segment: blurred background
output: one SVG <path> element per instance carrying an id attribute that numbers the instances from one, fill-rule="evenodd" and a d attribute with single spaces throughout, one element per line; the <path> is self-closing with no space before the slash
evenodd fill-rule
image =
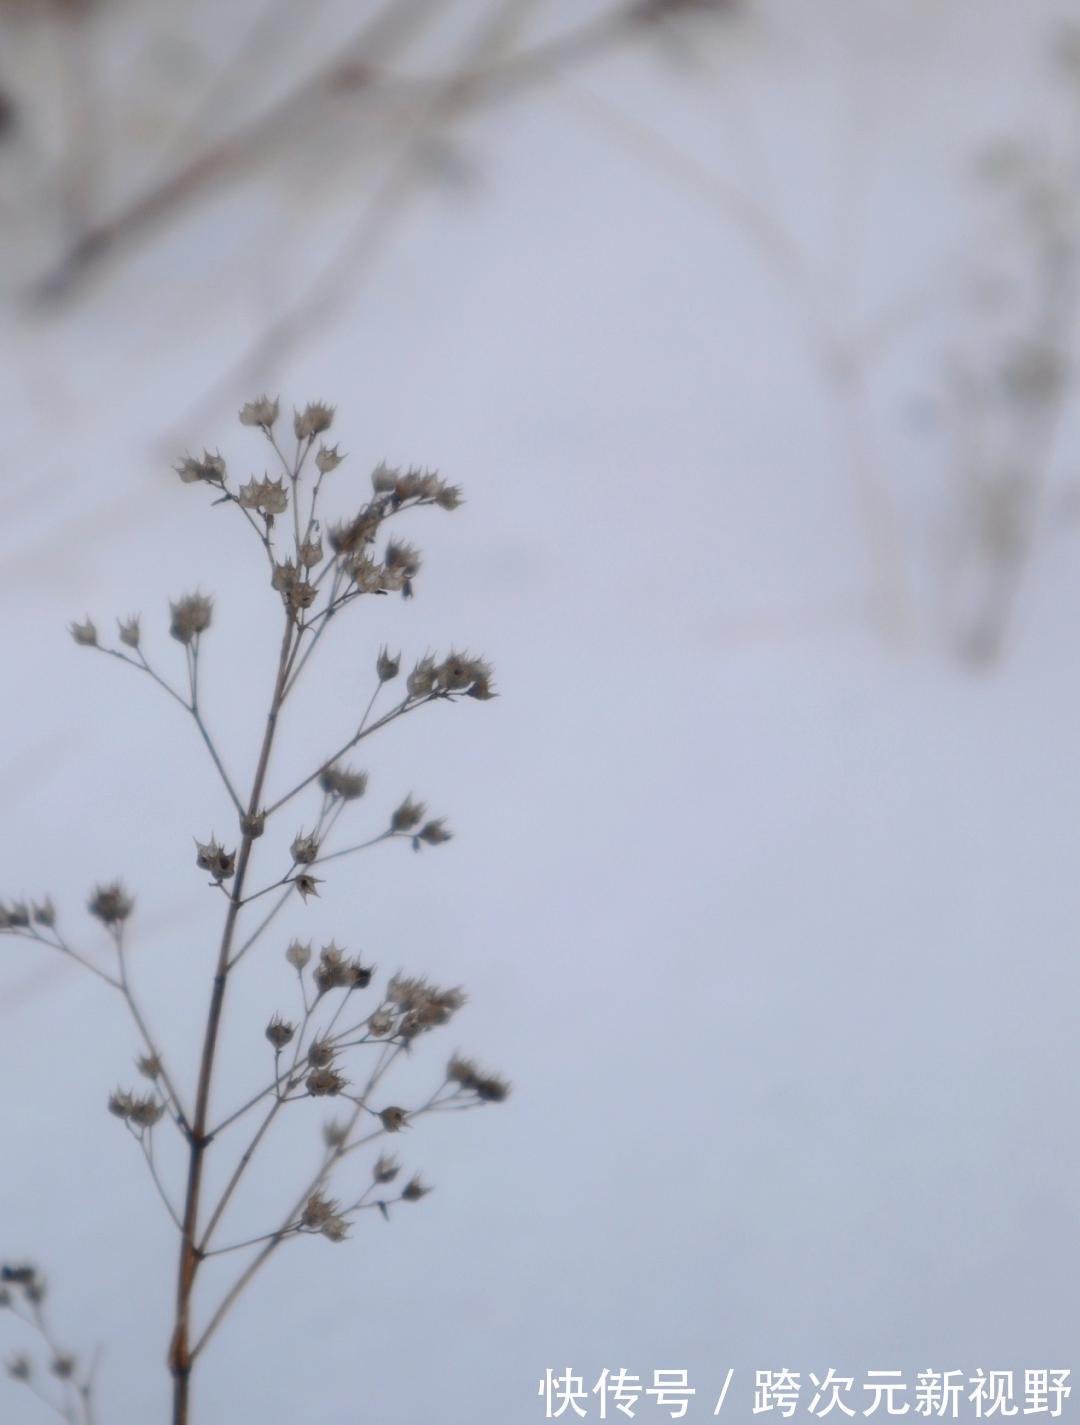
<path id="1" fill-rule="evenodd" d="M 507 1107 L 418 1125 L 401 1150 L 438 1190 L 387 1226 L 371 1213 L 347 1247 L 303 1240 L 280 1254 L 208 1353 L 196 1394 L 200 1424 L 522 1425 L 543 1418 L 543 1372 L 685 1368 L 698 1392 L 688 1418 L 710 1418 L 728 1367 L 736 1370 L 723 1413 L 750 1418 L 754 1372 L 1072 1367 L 1080 1241 L 1075 1030 L 1080 790 L 1080 481 L 1074 353 L 1080 255 L 1080 5 L 1059 0 L 732 0 L 709 4 L 612 0 L 190 0 L 4 0 L 0 7 L 0 321 L 3 895 L 53 895 L 70 939 L 104 956 L 105 935 L 83 911 L 90 885 L 120 875 L 137 895 L 132 972 L 151 1019 L 188 1085 L 220 916 L 190 846 L 233 820 L 192 729 L 144 678 L 73 646 L 66 625 L 142 612 L 145 645 L 164 669 L 183 669 L 168 632 L 168 599 L 200 587 L 217 600 L 201 674 L 208 719 L 245 784 L 277 646 L 276 604 L 246 530 L 170 470 L 183 451 L 220 448 L 235 476 L 267 469 L 265 446 L 234 414 L 258 392 L 337 403 L 331 508 L 351 513 L 379 460 L 434 466 L 468 496 L 459 513 L 418 512 L 408 530 L 426 556 L 413 601 L 378 600 L 329 635 L 275 771 L 284 786 L 343 738 L 370 693 L 381 642 L 414 657 L 458 643 L 491 657 L 502 697 L 394 728 L 368 745 L 369 796 L 349 815 L 360 840 L 410 791 L 450 818 L 456 839 L 419 857 L 390 845 L 346 865 L 248 961 L 228 1011 L 224 1070 L 238 1086 L 264 1077 L 268 1014 L 292 1008 L 283 947 L 296 932 L 470 990 L 469 1009 L 417 1055 L 417 1072 L 464 1048 L 514 1080 Z M 0 1255 L 41 1263 L 61 1336 L 86 1355 L 98 1342 L 101 1425 L 163 1420 L 175 1238 L 133 1144 L 104 1107 L 140 1047 L 117 1002 L 78 969 L 15 940 L 0 945 Z M 243 1199 L 253 1230 L 274 1224 L 326 1116 L 314 1110 L 283 1129 Z M 0 1420 L 49 1419 L 15 1382 L 0 1380 Z M 0 1319 L 4 1355 L 30 1343 Z"/>

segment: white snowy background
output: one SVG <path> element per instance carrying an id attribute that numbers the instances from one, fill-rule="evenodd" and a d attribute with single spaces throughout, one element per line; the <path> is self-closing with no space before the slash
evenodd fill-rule
<path id="1" fill-rule="evenodd" d="M 51 307 L 26 303 L 24 281 L 51 263 L 23 132 L 10 139 L 0 421 L 0 743 L 5 895 L 53 894 L 70 938 L 104 956 L 104 937 L 82 908 L 90 885 L 120 874 L 135 893 L 133 972 L 152 1022 L 190 1085 L 221 905 L 192 862 L 192 836 L 230 836 L 230 813 L 192 729 L 146 680 L 71 643 L 68 621 L 142 613 L 145 642 L 165 668 L 183 666 L 168 633 L 168 599 L 198 587 L 216 597 L 204 653 L 206 714 L 243 782 L 277 644 L 275 603 L 247 529 L 169 469 L 184 448 L 219 447 L 236 474 L 267 467 L 266 451 L 233 412 L 260 389 L 338 404 L 331 502 L 342 514 L 364 498 L 376 462 L 432 464 L 467 491 L 459 513 L 418 512 L 408 531 L 426 554 L 414 601 L 374 600 L 333 630 L 285 732 L 272 781 L 283 788 L 341 739 L 370 692 L 377 648 L 482 650 L 497 667 L 498 701 L 435 709 L 367 745 L 370 792 L 350 815 L 359 840 L 411 790 L 452 821 L 455 840 L 419 856 L 392 845 L 347 862 L 244 963 L 227 1011 L 221 1108 L 266 1071 L 265 1020 L 293 1008 L 282 948 L 295 932 L 469 989 L 468 1010 L 416 1053 L 418 1083 L 461 1047 L 513 1079 L 507 1106 L 418 1124 L 400 1150 L 438 1189 L 387 1225 L 371 1213 L 346 1246 L 306 1240 L 284 1249 L 217 1338 L 196 1385 L 199 1425 L 528 1425 L 544 1370 L 685 1367 L 698 1391 L 688 1419 L 710 1418 L 727 1367 L 737 1368 L 724 1413 L 750 1419 L 753 1371 L 1074 1367 L 1080 1232 L 1076 1031 L 1080 800 L 1080 463 L 1068 397 L 1043 466 L 1001 640 L 972 657 L 955 586 L 994 587 L 963 496 L 947 394 L 956 363 L 993 365 L 1002 347 L 978 296 L 996 262 L 1024 281 L 1026 249 L 976 170 L 988 143 L 1031 136 L 1039 154 L 1076 147 L 1080 117 L 1056 43 L 1080 6 L 1040 0 L 747 0 L 728 15 L 685 20 L 447 125 L 372 254 L 348 247 L 395 136 L 353 140 L 348 107 L 290 154 L 195 202 Z M 134 1031 L 105 988 L 15 940 L 0 945 L 0 1256 L 38 1261 L 50 1279 L 57 1329 L 84 1353 L 101 1341 L 101 1425 L 148 1425 L 165 1418 L 174 1239 L 133 1143 L 104 1109 L 110 1089 L 133 1080 Z M 169 17 L 128 4 L 102 22 L 96 58 L 161 163 L 151 96 L 227 60 L 253 9 L 197 5 Z M 326 1116 L 311 1104 L 269 1147 L 236 1219 L 256 1232 L 288 1203 Z M 362 5 L 278 6 L 285 55 L 271 46 L 265 86 L 330 52 Z M 10 7 L 0 68 L 17 100 L 45 81 L 52 59 L 31 7 Z M 300 338 L 238 371 L 252 342 L 335 261 L 329 296 Z M 576 24 L 596 4 L 533 5 L 517 43 Z M 0 1421 L 31 1425 L 50 1417 L 14 1383 L 0 1380 Z M 188 69 L 170 70 L 149 39 L 155 24 L 189 32 Z M 893 312 L 884 339 L 849 381 L 844 356 Z M 454 35 L 435 27 L 416 68 L 453 59 Z M 463 0 L 453 24 L 482 20 L 488 0 Z M 29 1343 L 0 1317 L 4 1353 Z"/>

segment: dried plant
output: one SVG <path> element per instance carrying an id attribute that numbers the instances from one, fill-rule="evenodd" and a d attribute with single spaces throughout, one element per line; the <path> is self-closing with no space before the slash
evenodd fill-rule
<path id="1" fill-rule="evenodd" d="M 262 397 L 243 406 L 239 421 L 263 436 L 282 472 L 233 484 L 219 453 L 187 456 L 175 467 L 182 482 L 203 487 L 216 505 L 238 513 L 259 542 L 282 631 L 267 711 L 255 734 L 251 790 L 241 795 L 206 721 L 201 694 L 201 651 L 214 623 L 214 600 L 198 591 L 171 603 L 169 633 L 182 649 L 184 680 L 178 688 L 148 655 L 139 618 L 120 619 L 115 644 L 105 642 L 90 619 L 71 625 L 75 644 L 113 657 L 153 680 L 193 721 L 237 820 L 233 836 L 195 838 L 193 860 L 224 907 L 193 1094 L 180 1081 L 134 990 L 128 947 L 136 901 L 119 881 L 94 888 L 87 910 L 108 931 L 112 960 L 104 965 L 65 936 L 51 899 L 0 904 L 0 930 L 73 959 L 123 999 L 138 1035 L 141 1088 L 119 1087 L 107 1098 L 108 1108 L 134 1138 L 179 1236 L 175 1323 L 166 1361 L 173 1380 L 173 1425 L 187 1425 L 193 1370 L 241 1294 L 284 1242 L 313 1235 L 341 1243 L 364 1212 L 390 1217 L 397 1205 L 415 1203 L 430 1191 L 420 1176 L 384 1152 L 386 1140 L 427 1116 L 501 1102 L 510 1091 L 504 1080 L 455 1053 L 426 1097 L 398 1102 L 386 1085 L 392 1070 L 428 1033 L 447 1024 L 464 1004 L 464 992 L 397 971 L 375 993 L 376 968 L 341 947 L 293 937 L 281 952 L 295 976 L 295 1004 L 276 1013 L 258 1036 L 267 1061 L 264 1086 L 235 1108 L 216 1113 L 223 1010 L 237 966 L 261 944 L 284 906 L 316 896 L 338 861 L 385 842 L 401 841 L 419 850 L 449 841 L 447 824 L 409 794 L 375 835 L 337 847 L 333 833 L 367 788 L 367 774 L 342 760 L 374 734 L 432 704 L 493 698 L 492 669 L 484 659 L 458 652 L 423 657 L 403 676 L 400 655 L 373 650 L 373 690 L 353 729 L 330 755 L 314 754 L 310 771 L 288 789 L 269 791 L 269 768 L 285 711 L 331 621 L 366 595 L 411 594 L 421 562 L 417 549 L 388 530 L 402 514 L 424 506 L 452 512 L 461 504 L 461 491 L 429 470 L 376 468 L 371 496 L 352 516 L 324 528 L 319 497 L 345 456 L 323 439 L 334 420 L 333 407 L 316 402 L 293 414 L 293 457 L 283 454 L 278 401 Z M 313 1099 L 334 1100 L 339 1116 L 324 1126 L 322 1149 L 281 1218 L 231 1240 L 224 1231 L 229 1207 L 276 1120 L 292 1106 Z M 8 1374 L 39 1393 L 72 1425 L 93 1422 L 93 1373 L 54 1343 L 43 1314 L 44 1282 L 32 1267 L 7 1266 L 1 1302 L 22 1314 L 46 1344 L 58 1394 L 43 1392 L 29 1356 L 17 1355 Z M 271 824 L 293 816 L 304 797 L 316 800 L 307 817 L 284 828 L 292 837 L 287 866 L 255 880 L 256 845 Z M 179 1134 L 186 1167 L 182 1182 L 170 1183 L 154 1147 L 161 1134 Z M 244 1267 L 223 1283 L 208 1267 L 236 1252 L 248 1254 Z M 219 1191 L 208 1191 L 205 1166 L 211 1154 L 226 1160 Z M 205 1279 L 217 1300 L 197 1312 L 195 1287 Z M 366 1168 L 348 1171 L 366 1151 Z M 246 1123 L 246 1136 L 226 1131 Z"/>
<path id="2" fill-rule="evenodd" d="M 0 240 L 4 261 L 0 300 L 31 298 L 40 315 L 64 318 L 66 304 L 129 255 L 258 175 L 281 194 L 318 186 L 321 201 L 308 205 L 315 220 L 334 208 L 333 244 L 280 309 L 270 314 L 234 367 L 210 367 L 195 409 L 220 414 L 223 394 L 245 384 L 321 327 L 385 251 L 387 238 L 420 195 L 439 185 L 452 186 L 476 165 L 472 142 L 459 133 L 463 120 L 546 91 L 552 82 L 635 45 L 657 49 L 687 16 L 727 16 L 738 0 L 611 0 L 559 24 L 560 6 L 526 0 L 382 0 L 330 6 L 322 16 L 270 0 L 245 0 L 223 26 L 219 6 L 164 7 L 132 0 L 122 6 L 98 0 L 0 0 Z M 252 234 L 253 253 L 275 251 L 281 239 L 273 224 L 261 224 Z M 429 30 L 445 31 L 441 63 L 430 67 Z M 312 39 L 320 59 L 308 63 Z"/>
<path id="3" fill-rule="evenodd" d="M 859 273 L 870 230 L 860 218 L 861 200 L 838 214 L 832 251 L 815 252 L 813 231 L 769 181 L 770 135 L 737 91 L 730 52 L 696 48 L 693 62 L 703 76 L 729 88 L 728 107 L 742 148 L 726 154 L 733 177 L 725 174 L 722 147 L 704 157 L 641 106 L 585 86 L 562 85 L 576 112 L 744 241 L 778 296 L 810 362 L 817 400 L 838 437 L 830 468 L 849 477 L 865 545 L 859 611 L 899 645 L 930 632 L 969 664 L 992 664 L 1004 651 L 1029 569 L 1053 523 L 1054 483 L 1075 401 L 1074 330 L 1080 298 L 1080 145 L 1080 27 L 1073 20 L 1053 30 L 1044 117 L 1032 133 L 998 136 L 977 155 L 978 202 L 964 183 L 958 235 L 927 259 L 914 244 L 911 270 L 898 269 L 895 290 L 872 301 L 861 300 Z M 887 367 L 900 357 L 934 370 L 937 389 L 904 399 L 906 422 L 941 434 L 927 536 L 913 524 L 910 459 L 890 470 L 885 412 L 899 425 L 900 409 Z M 850 617 L 849 599 L 830 595 L 816 607 L 732 622 L 733 629 L 772 637 L 831 627 Z M 852 121 L 834 160 L 855 193 L 871 172 L 889 172 L 883 159 L 860 175 L 851 151 L 871 126 Z M 849 48 L 851 68 L 882 57 L 861 45 L 857 25 L 836 29 Z M 781 48 L 760 46 L 755 63 L 774 65 Z M 765 94 L 763 69 L 752 79 Z M 796 25 L 812 24 L 809 7 Z"/>
<path id="4" fill-rule="evenodd" d="M 69 1421 L 92 1425 L 95 1419 L 93 1405 L 93 1380 L 97 1362 L 97 1357 L 85 1368 L 81 1367 L 77 1357 L 58 1343 L 46 1315 L 46 1282 L 34 1266 L 26 1264 L 7 1264 L 0 1268 L 0 1306 L 22 1319 L 44 1353 L 47 1364 L 47 1375 L 52 1378 L 59 1401 L 41 1380 L 33 1356 L 23 1351 L 9 1358 L 6 1368 L 9 1377 L 24 1386 L 41 1401 Z"/>
<path id="5" fill-rule="evenodd" d="M 1077 119 L 1080 100 L 1080 26 L 1069 24 L 1055 32 L 1048 57 L 1057 105 L 1053 124 L 1036 133 L 1000 137 L 979 152 L 976 168 L 992 237 L 975 256 L 963 334 L 953 339 L 938 405 L 945 439 L 943 452 L 954 498 L 947 519 L 942 582 L 946 625 L 960 653 L 975 664 L 994 661 L 1006 642 L 1030 565 L 1051 527 L 1053 480 L 1075 386 L 1072 378 L 1073 334 L 1080 291 L 1080 205 L 1076 197 L 1080 160 Z"/>

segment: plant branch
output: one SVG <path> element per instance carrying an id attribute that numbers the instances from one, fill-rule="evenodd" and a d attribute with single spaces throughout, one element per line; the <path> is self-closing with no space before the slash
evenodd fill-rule
<path id="1" fill-rule="evenodd" d="M 119 975 L 119 981 L 116 986 L 124 999 L 149 1054 L 158 1064 L 161 1083 L 170 1101 L 178 1125 L 186 1136 L 190 1137 L 191 1131 L 190 1121 L 168 1070 L 164 1059 L 150 1030 L 132 989 L 128 972 L 122 933 L 117 933 L 115 937 Z"/>
<path id="2" fill-rule="evenodd" d="M 188 1178 L 183 1211 L 182 1240 L 178 1272 L 176 1322 L 169 1358 L 174 1384 L 173 1425 L 187 1425 L 192 1361 L 190 1342 L 190 1317 L 193 1287 L 201 1259 L 197 1243 L 198 1225 L 205 1154 L 210 1140 L 206 1131 L 217 1046 L 225 998 L 233 940 L 254 839 L 249 830 L 242 837 L 237 860 L 233 896 L 228 903 L 203 1041 L 190 1146 Z M 248 817 L 255 817 L 259 809 L 277 726 L 294 631 L 292 619 L 286 614 L 276 676 L 248 806 Z"/>
<path id="3" fill-rule="evenodd" d="M 139 1144 L 162 1202 L 179 1232 L 183 1230 L 180 1218 L 168 1196 L 154 1160 L 152 1142 L 152 1130 L 138 1132 L 129 1121 L 126 1125 L 129 1131 Z"/>
<path id="4" fill-rule="evenodd" d="M 136 649 L 137 657 L 132 657 L 116 649 L 98 644 L 98 650 L 138 670 L 146 673 L 192 717 L 224 786 L 238 813 L 243 814 L 243 808 L 203 718 L 197 702 L 197 650 L 193 660 L 189 650 L 189 671 L 190 701 L 186 700 L 148 663 L 140 647 Z"/>
<path id="5" fill-rule="evenodd" d="M 547 42 L 501 61 L 442 75 L 413 78 L 390 75 L 378 67 L 379 47 L 396 38 L 391 24 L 408 27 L 430 7 L 429 0 L 394 0 L 320 71 L 302 81 L 269 108 L 225 137 L 215 139 L 176 172 L 154 183 L 108 219 L 85 228 L 58 264 L 37 281 L 33 293 L 39 301 L 66 297 L 120 247 L 144 236 L 155 224 L 205 193 L 208 188 L 281 147 L 313 109 L 343 95 L 372 94 L 378 98 L 403 100 L 425 112 L 452 94 L 456 105 L 503 99 L 536 86 L 567 67 L 592 61 L 638 31 L 647 6 L 638 1 L 613 6 L 608 12 Z M 387 37 L 377 32 L 381 27 L 391 31 Z"/>
<path id="6" fill-rule="evenodd" d="M 414 700 L 408 696 L 395 708 L 365 729 L 362 724 L 355 734 L 311 773 L 271 805 L 267 810 L 268 817 L 290 801 L 362 740 L 410 711 L 446 696 L 441 693 L 433 693 Z"/>
<path id="7" fill-rule="evenodd" d="M 198 1357 L 220 1325 L 236 1300 L 289 1233 L 293 1223 L 311 1195 L 325 1183 L 333 1167 L 348 1150 L 343 1144 L 326 1149 L 321 1167 L 295 1202 L 279 1228 L 268 1235 L 263 1249 L 244 1270 L 225 1295 L 191 1352 L 192 1360 Z M 400 1052 L 400 1046 L 396 1046 L 389 1055 L 384 1053 L 369 1079 L 362 1098 L 355 1101 L 355 1107 L 345 1130 L 346 1137 L 360 1118 L 367 1098 Z M 385 1133 L 384 1128 L 369 1136 L 373 1138 Z"/>

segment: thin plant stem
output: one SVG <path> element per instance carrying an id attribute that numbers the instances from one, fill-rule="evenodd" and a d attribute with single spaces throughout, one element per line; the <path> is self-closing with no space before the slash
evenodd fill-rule
<path id="1" fill-rule="evenodd" d="M 214 1232 L 222 1217 L 245 1172 L 264 1137 L 269 1130 L 286 1100 L 283 1096 L 277 1096 L 263 1120 L 238 1162 L 210 1217 L 198 1247 L 199 1258 L 205 1257 Z"/>
<path id="2" fill-rule="evenodd" d="M 178 1231 L 182 1231 L 182 1223 L 169 1197 L 156 1166 L 153 1154 L 152 1130 L 141 1132 L 128 1123 L 128 1130 L 138 1142 L 145 1159 L 153 1181 L 161 1200 Z"/>
<path id="3" fill-rule="evenodd" d="M 190 701 L 184 699 L 149 663 L 140 649 L 136 650 L 137 657 L 131 657 L 117 649 L 98 645 L 100 651 L 150 676 L 156 684 L 181 706 L 192 718 L 235 809 L 242 814 L 243 807 L 197 704 L 197 653 L 193 656 L 190 649 L 186 647 L 189 673 Z"/>
<path id="4" fill-rule="evenodd" d="M 286 804 L 313 782 L 364 739 L 409 712 L 447 695 L 440 693 L 433 693 L 415 700 L 407 698 L 395 708 L 365 729 L 362 725 L 357 732 L 312 772 L 267 808 L 268 817 Z"/>
<path id="5" fill-rule="evenodd" d="M 120 983 L 83 956 L 60 941 L 58 933 L 54 930 L 57 940 L 52 940 L 31 930 L 12 930 L 5 932 L 13 938 L 29 940 L 63 955 L 70 959 L 112 988 L 118 990 L 122 987 Z"/>
<path id="6" fill-rule="evenodd" d="M 224 1297 L 192 1350 L 192 1359 L 197 1358 L 216 1331 L 235 1302 L 288 1234 L 290 1226 L 312 1194 L 316 1192 L 326 1180 L 333 1165 L 351 1149 L 342 1144 L 336 1147 L 328 1147 L 319 1170 L 295 1202 L 279 1228 L 270 1234 L 263 1249 L 244 1270 Z M 367 1098 L 401 1050 L 397 1045 L 392 1053 L 383 1055 L 370 1076 L 361 1100 L 357 1101 L 345 1130 L 346 1136 L 360 1119 Z M 372 1138 L 386 1130 L 379 1130 Z"/>
<path id="7" fill-rule="evenodd" d="M 173 1425 L 188 1425 L 192 1355 L 190 1343 L 190 1319 L 193 1289 L 200 1262 L 197 1240 L 204 1160 L 209 1138 L 206 1131 L 217 1044 L 225 998 L 232 947 L 243 890 L 254 839 L 250 829 L 243 834 L 238 854 L 233 898 L 229 902 L 221 940 L 201 1054 L 183 1214 L 183 1234 L 178 1271 L 176 1321 L 169 1359 L 174 1382 Z M 294 631 L 293 621 L 287 612 L 275 680 L 248 806 L 248 816 L 254 818 L 259 811 L 279 716 Z"/>
<path id="8" fill-rule="evenodd" d="M 119 976 L 118 987 L 141 1036 L 148 1053 L 159 1065 L 159 1077 L 170 1101 L 178 1123 L 185 1136 L 190 1134 L 190 1121 L 155 1039 L 150 1030 L 130 984 L 122 931 L 118 931 L 115 938 Z"/>

